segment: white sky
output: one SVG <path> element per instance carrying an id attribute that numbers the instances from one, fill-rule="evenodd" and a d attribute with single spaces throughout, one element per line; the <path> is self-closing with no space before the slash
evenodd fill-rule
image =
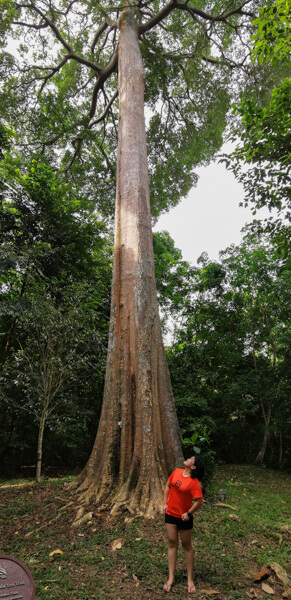
<path id="1" fill-rule="evenodd" d="M 241 228 L 255 219 L 263 219 L 269 215 L 267 208 L 257 211 L 256 216 L 252 215 L 250 208 L 239 207 L 239 203 L 245 198 L 242 186 L 238 184 L 233 174 L 225 169 L 223 164 L 212 163 L 211 165 L 194 170 L 199 176 L 197 186 L 190 191 L 189 195 L 167 214 L 161 216 L 155 226 L 153 231 L 168 231 L 175 242 L 175 246 L 182 251 L 183 259 L 195 265 L 202 252 L 206 251 L 212 260 L 217 260 L 219 251 L 226 249 L 232 243 L 238 245 L 242 239 Z M 225 147 L 220 151 L 223 153 Z"/>

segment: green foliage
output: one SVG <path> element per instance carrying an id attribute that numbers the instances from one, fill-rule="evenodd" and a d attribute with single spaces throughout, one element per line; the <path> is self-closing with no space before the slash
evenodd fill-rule
<path id="1" fill-rule="evenodd" d="M 180 322 L 180 329 L 176 331 L 176 339 L 167 352 L 178 416 L 184 437 L 191 439 L 190 426 L 193 422 L 195 436 L 202 435 L 204 428 L 211 434 L 211 449 L 215 450 L 218 459 L 243 461 L 253 461 L 259 450 L 266 427 L 269 435 L 269 445 L 265 459 L 273 464 L 288 464 L 290 405 L 288 398 L 290 387 L 290 378 L 287 373 L 290 367 L 290 333 L 289 319 L 291 299 L 290 260 L 282 256 L 266 239 L 259 240 L 249 233 L 240 247 L 231 247 L 221 254 L 221 263 L 207 263 L 206 255 L 201 258 L 202 267 L 195 272 L 192 282 L 192 292 L 183 306 L 183 318 Z M 264 420 L 270 409 L 271 415 L 269 424 Z"/>
<path id="2" fill-rule="evenodd" d="M 256 209 L 264 206 L 277 211 L 279 218 L 275 219 L 273 215 L 266 221 L 264 227 L 256 223 L 253 228 L 270 234 L 285 254 L 289 252 L 291 241 L 290 235 L 291 205 L 290 167 L 291 161 L 290 149 L 291 145 L 291 79 L 284 77 L 272 91 L 271 97 L 263 104 L 247 96 L 243 96 L 240 105 L 234 105 L 234 112 L 240 117 L 241 123 L 231 136 L 232 142 L 240 138 L 241 142 L 230 156 L 224 158 L 227 168 L 231 169 L 245 190 L 245 207 L 250 203 L 253 208 L 253 214 L 256 214 Z M 278 0 L 271 6 L 261 7 L 259 16 L 254 22 L 257 31 L 253 37 L 252 53 L 254 61 L 258 58 L 260 63 L 276 64 L 280 71 L 280 66 L 285 63 L 289 65 L 290 57 L 291 25 L 291 8 L 289 0 Z"/>
<path id="3" fill-rule="evenodd" d="M 291 7 L 290 0 L 278 0 L 271 6 L 260 7 L 260 12 L 259 16 L 254 22 L 256 29 L 256 34 L 252 37 L 253 43 L 252 55 L 254 59 L 258 59 L 260 63 L 267 61 L 273 62 L 286 60 L 290 57 L 291 49 Z"/>
<path id="4" fill-rule="evenodd" d="M 190 438 L 183 438 L 183 444 L 188 450 L 191 449 L 194 453 L 199 455 L 203 446 L 208 447 L 210 444 L 210 433 L 204 425 L 204 427 L 198 426 L 193 423 L 189 428 L 189 430 L 194 432 Z"/>
<path id="5" fill-rule="evenodd" d="M 194 270 L 187 262 L 182 260 L 182 254 L 180 250 L 176 248 L 173 241 L 167 232 L 158 232 L 153 234 L 153 241 L 157 292 L 159 305 L 163 315 L 163 323 L 168 326 L 170 319 L 180 315 L 185 301 L 185 297 L 190 293 L 192 285 L 192 275 Z"/>
<path id="6" fill-rule="evenodd" d="M 213 493 L 212 487 L 215 468 L 215 454 L 212 448 L 211 439 L 211 433 L 207 426 L 199 423 L 199 420 L 195 420 L 192 424 L 189 424 L 188 431 L 192 433 L 191 437 L 184 437 L 183 442 L 184 456 L 201 455 L 205 469 L 205 473 L 203 479 L 203 491 L 209 494 Z"/>
<path id="7" fill-rule="evenodd" d="M 106 224 L 84 209 L 47 165 L 32 160 L 28 170 L 23 176 L 7 153 L 0 166 L 2 176 L 1 233 L 0 253 L 1 257 L 0 283 L 1 299 L 0 322 L 1 360 L 1 456 L 9 457 L 8 466 L 18 469 L 21 464 L 33 461 L 36 452 L 37 428 L 46 399 L 45 390 L 50 379 L 49 405 L 46 415 L 47 427 L 45 433 L 45 462 L 69 464 L 74 456 L 77 464 L 85 460 L 92 444 L 101 405 L 109 319 L 112 249 L 108 247 Z"/>
<path id="8" fill-rule="evenodd" d="M 6 44 L 7 40 L 7 36 L 9 35 L 11 26 L 13 22 L 17 16 L 19 12 L 18 8 L 12 0 L 0 0 L 0 12 L 1 16 L 0 27 L 0 48 Z"/>
<path id="9" fill-rule="evenodd" d="M 290 212 L 291 190 L 289 173 L 291 160 L 291 79 L 285 79 L 281 86 L 273 90 L 271 98 L 267 107 L 260 107 L 252 100 L 243 97 L 240 107 L 236 109 L 242 120 L 242 126 L 241 135 L 242 145 L 235 150 L 227 164 L 233 171 L 239 181 L 243 184 L 246 195 L 244 203 L 245 207 L 250 203 L 256 208 L 267 206 L 270 210 L 274 208 L 278 210 L 288 222 L 290 218 Z M 251 168 L 245 169 L 244 164 L 250 165 Z"/>

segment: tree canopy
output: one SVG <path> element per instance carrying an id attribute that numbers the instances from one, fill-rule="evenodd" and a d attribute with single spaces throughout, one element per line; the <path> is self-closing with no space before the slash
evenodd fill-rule
<path id="1" fill-rule="evenodd" d="M 118 110 L 117 85 L 118 23 L 124 4 L 91 2 L 33 1 L 24 3 L 5 0 L 1 5 L 3 13 L 1 33 L 2 45 L 0 64 L 2 83 L 1 100 L 3 116 L 15 131 L 17 143 L 23 156 L 40 156 L 59 170 L 70 184 L 71 190 L 82 202 L 97 204 L 100 211 L 112 215 L 113 208 Z M 206 8 L 200 3 L 155 0 L 150 2 L 133 2 L 141 45 L 146 81 L 145 104 L 147 108 L 148 134 L 148 152 L 152 214 L 156 215 L 174 205 L 186 194 L 196 181 L 195 166 L 208 163 L 221 145 L 230 100 L 233 95 L 232 75 L 237 66 L 236 81 L 249 73 L 247 38 L 251 29 L 251 23 L 257 12 L 257 3 L 252 1 L 232 2 L 226 9 L 216 0 Z M 4 47 L 8 34 L 18 51 L 11 53 L 11 45 Z"/>

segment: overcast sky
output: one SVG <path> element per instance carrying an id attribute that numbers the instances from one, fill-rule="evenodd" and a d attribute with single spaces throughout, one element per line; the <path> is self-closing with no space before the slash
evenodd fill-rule
<path id="1" fill-rule="evenodd" d="M 242 186 L 237 183 L 233 174 L 225 169 L 223 164 L 214 163 L 207 167 L 196 169 L 199 178 L 197 186 L 191 190 L 187 198 L 183 199 L 179 205 L 166 214 L 161 216 L 155 226 L 153 231 L 168 231 L 175 242 L 175 246 L 182 251 L 183 259 L 195 265 L 200 255 L 205 251 L 209 254 L 210 259 L 217 260 L 219 251 L 226 249 L 232 243 L 239 244 L 242 238 L 241 230 L 244 225 L 254 219 L 265 218 L 269 214 L 267 209 L 263 209 L 253 216 L 249 208 L 238 207 L 244 196 Z"/>

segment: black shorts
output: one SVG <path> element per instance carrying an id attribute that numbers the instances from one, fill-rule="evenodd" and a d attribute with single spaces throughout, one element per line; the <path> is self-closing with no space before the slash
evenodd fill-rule
<path id="1" fill-rule="evenodd" d="M 170 515 L 166 513 L 165 516 L 165 522 L 168 523 L 176 525 L 179 530 L 189 530 L 193 528 L 193 516 L 190 517 L 188 521 L 184 521 L 180 518 Z"/>

